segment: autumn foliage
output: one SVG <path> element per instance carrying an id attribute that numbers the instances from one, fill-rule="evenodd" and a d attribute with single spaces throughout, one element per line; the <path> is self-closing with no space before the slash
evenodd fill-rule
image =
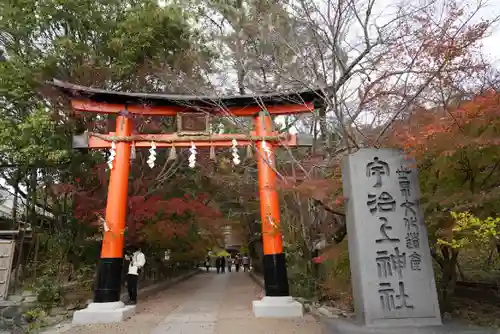
<path id="1" fill-rule="evenodd" d="M 158 191 L 152 194 L 147 193 L 148 187 L 140 187 L 140 192 L 128 197 L 128 207 L 125 238 L 127 242 L 136 241 L 164 243 L 174 238 L 187 238 L 191 232 L 196 233 L 202 230 L 206 234 L 216 238 L 222 224 L 227 223 L 218 209 L 210 206 L 210 196 L 204 192 L 194 196 L 186 194 L 180 197 L 167 197 Z M 88 174 L 87 178 L 77 178 L 72 184 L 60 184 L 52 186 L 52 191 L 60 196 L 67 195 L 73 197 L 74 207 L 74 216 L 80 223 L 92 226 L 100 230 L 101 228 L 98 218 L 105 216 L 106 193 L 107 183 L 100 183 L 99 176 L 105 176 L 104 165 L 97 165 L 93 174 Z"/>
<path id="2" fill-rule="evenodd" d="M 443 155 L 453 155 L 460 149 L 484 149 L 493 145 L 498 145 L 499 141 L 498 137 L 500 109 L 500 94 L 492 90 L 465 101 L 454 107 L 426 109 L 420 108 L 411 114 L 407 120 L 397 122 L 394 126 L 394 132 L 390 141 L 395 145 L 418 157 L 424 154 Z"/>

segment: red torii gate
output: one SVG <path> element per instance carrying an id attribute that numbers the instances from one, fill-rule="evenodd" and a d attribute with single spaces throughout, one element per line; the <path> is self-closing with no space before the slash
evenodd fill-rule
<path id="1" fill-rule="evenodd" d="M 121 321 L 130 315 L 131 307 L 125 307 L 120 301 L 121 279 L 127 202 L 131 147 L 132 143 L 139 148 L 151 147 L 153 141 L 157 147 L 189 147 L 194 143 L 202 147 L 230 147 L 234 138 L 241 145 L 257 144 L 258 176 L 261 209 L 262 231 L 264 258 L 265 297 L 260 301 L 254 301 L 253 309 L 256 316 L 302 316 L 302 306 L 290 298 L 286 265 L 279 228 L 280 214 L 276 184 L 274 146 L 311 146 L 311 137 L 286 134 L 279 134 L 273 130 L 272 115 L 308 113 L 321 106 L 320 90 L 283 94 L 270 94 L 223 97 L 196 96 L 117 92 L 91 88 L 54 80 L 51 84 L 64 93 L 70 100 L 74 111 L 117 115 L 116 131 L 105 135 L 89 133 L 73 137 L 73 147 L 100 149 L 116 147 L 116 154 L 110 174 L 105 220 L 107 224 L 104 234 L 93 303 L 86 309 L 75 313 L 73 323 L 79 323 Z M 132 135 L 133 115 L 158 116 L 177 116 L 179 121 L 184 116 L 192 117 L 197 115 L 247 117 L 254 117 L 255 130 L 250 135 L 238 134 L 209 134 L 207 129 L 201 132 L 191 131 L 180 134 L 146 134 Z"/>

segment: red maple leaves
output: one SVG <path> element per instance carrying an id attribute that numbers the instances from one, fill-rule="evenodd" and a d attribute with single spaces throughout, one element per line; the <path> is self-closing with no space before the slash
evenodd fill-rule
<path id="1" fill-rule="evenodd" d="M 187 195 L 169 198 L 159 193 L 147 195 L 148 187 L 140 188 L 139 194 L 129 197 L 127 203 L 126 240 L 142 240 L 146 238 L 167 239 L 176 236 L 185 236 L 194 222 L 204 228 L 209 221 L 215 228 L 222 217 L 220 211 L 209 205 L 209 195 L 204 193 L 196 196 Z M 107 177 L 103 165 L 94 167 L 94 172 L 77 178 L 71 183 L 52 185 L 51 190 L 57 196 L 71 196 L 74 204 L 74 217 L 83 224 L 99 227 L 99 218 L 105 215 Z"/>
<path id="2" fill-rule="evenodd" d="M 442 155 L 451 155 L 459 149 L 468 148 L 481 149 L 491 145 L 497 145 L 499 141 L 496 129 L 499 123 L 500 109 L 500 94 L 493 91 L 489 91 L 461 103 L 457 107 L 437 108 L 431 110 L 425 109 L 416 110 L 408 119 L 394 125 L 394 131 L 390 142 L 417 156 L 427 153 Z"/>
<path id="3" fill-rule="evenodd" d="M 205 204 L 202 199 L 208 197 L 204 195 L 195 198 L 188 195 L 166 199 L 158 195 L 146 197 L 142 196 L 134 196 L 129 198 L 129 207 L 127 223 L 128 229 L 127 237 L 142 239 L 147 236 L 157 233 L 163 238 L 167 239 L 176 236 L 185 236 L 188 232 L 190 223 L 194 221 L 199 223 L 204 222 L 206 218 L 216 220 L 222 216 L 219 211 Z"/>

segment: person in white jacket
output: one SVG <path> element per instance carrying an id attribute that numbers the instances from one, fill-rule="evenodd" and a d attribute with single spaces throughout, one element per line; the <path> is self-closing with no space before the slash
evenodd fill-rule
<path id="1" fill-rule="evenodd" d="M 125 255 L 125 259 L 129 261 L 129 267 L 127 277 L 127 284 L 129 299 L 128 304 L 133 305 L 137 304 L 137 288 L 138 278 L 140 271 L 144 266 L 146 262 L 145 256 L 142 252 L 140 248 L 136 246 L 132 246 L 133 254 L 129 255 Z"/>

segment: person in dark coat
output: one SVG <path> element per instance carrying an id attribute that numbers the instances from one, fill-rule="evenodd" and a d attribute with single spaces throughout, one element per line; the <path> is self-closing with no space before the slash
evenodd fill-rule
<path id="1" fill-rule="evenodd" d="M 241 259 L 239 255 L 237 255 L 234 262 L 235 264 L 236 273 L 237 271 L 238 273 L 241 265 Z"/>
<path id="2" fill-rule="evenodd" d="M 216 259 L 216 267 L 217 273 L 220 273 L 221 267 L 221 259 L 222 258 L 218 257 Z"/>
<path id="3" fill-rule="evenodd" d="M 226 260 L 224 256 L 221 256 L 220 258 L 220 262 L 221 272 L 224 273 L 225 273 L 226 261 Z"/>

